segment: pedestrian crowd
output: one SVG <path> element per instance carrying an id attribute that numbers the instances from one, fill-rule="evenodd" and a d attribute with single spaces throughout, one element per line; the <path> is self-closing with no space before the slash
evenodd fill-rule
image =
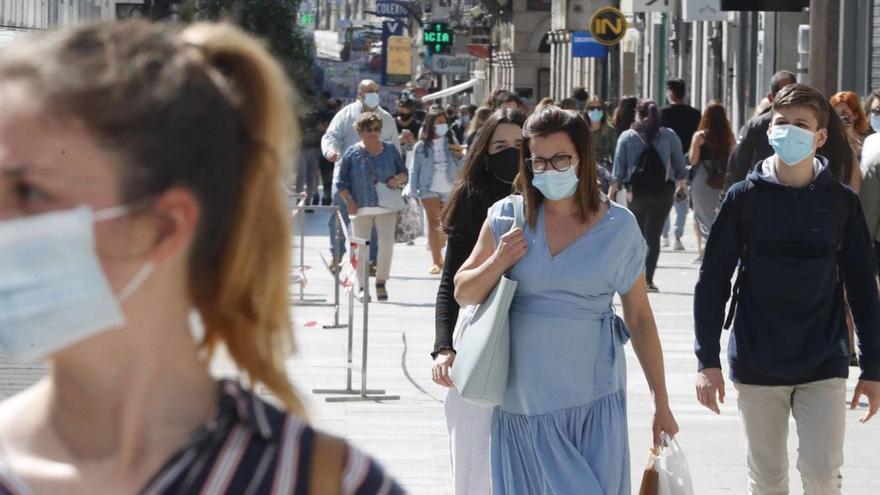
<path id="1" fill-rule="evenodd" d="M 283 365 L 293 345 L 289 303 L 290 230 L 282 182 L 306 194 L 305 207 L 336 205 L 328 223 L 333 270 L 338 270 L 351 236 L 371 241 L 356 254 L 374 272 L 376 299 L 388 300 L 397 233 L 408 209 L 425 214 L 429 273 L 438 276 L 432 379 L 448 389 L 445 404 L 455 494 L 632 494 L 628 434 L 625 344 L 632 342 L 653 402 L 653 447 L 671 444 L 680 429 L 669 403 L 661 344 L 648 293 L 660 292 L 654 277 L 663 246 L 681 251 L 688 212 L 693 208 L 700 274 L 694 297 L 695 400 L 718 415 L 727 390 L 720 357 L 723 329 L 729 329 L 728 366 L 746 439 L 748 491 L 753 494 L 788 493 L 788 419 L 793 416 L 800 441 L 797 465 L 806 494 L 841 494 L 846 411 L 867 396 L 866 423 L 880 408 L 880 298 L 877 275 L 880 228 L 880 90 L 862 100 L 852 91 L 825 96 L 783 70 L 772 77 L 766 108 L 733 134 L 724 105 L 711 101 L 702 112 L 687 104 L 684 81 L 667 82 L 667 105 L 627 96 L 614 106 L 580 88 L 559 102 L 545 98 L 530 112 L 518 95 L 497 89 L 481 107 L 400 99 L 392 113 L 382 108 L 379 84 L 365 79 L 345 107 L 327 93 L 299 130 L 288 106 L 292 93 L 280 66 L 255 39 L 228 25 L 197 24 L 181 29 L 128 20 L 47 32 L 13 44 L 0 51 L 0 305 L 0 353 L 15 360 L 46 360 L 53 364 L 44 380 L 0 404 L 0 495 L 35 493 L 404 493 L 378 463 L 343 441 L 311 428 Z M 472 343 L 482 309 L 500 308 L 489 330 L 509 343 L 490 356 Z M 209 372 L 209 357 L 222 345 L 246 380 L 215 380 Z M 464 393 L 476 369 L 484 370 L 498 395 Z M 284 173 L 295 136 L 301 138 L 296 178 Z M 846 397 L 846 378 L 854 365 L 861 370 L 853 396 Z M 273 405 L 255 394 L 260 383 L 279 400 Z"/>

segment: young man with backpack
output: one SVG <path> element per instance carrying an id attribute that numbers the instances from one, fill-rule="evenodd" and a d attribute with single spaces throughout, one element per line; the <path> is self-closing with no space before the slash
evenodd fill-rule
<path id="1" fill-rule="evenodd" d="M 647 243 L 648 251 L 646 259 L 646 279 L 648 292 L 659 292 L 653 278 L 660 252 L 660 240 L 662 228 L 675 197 L 686 197 L 686 167 L 678 136 L 670 129 L 660 126 L 658 105 L 652 100 L 641 100 L 636 107 L 636 121 L 633 128 L 622 133 L 618 138 L 612 172 L 613 181 L 609 189 L 609 196 L 614 198 L 621 186 L 625 186 L 628 192 L 629 208 L 636 218 Z"/>
<path id="2" fill-rule="evenodd" d="M 749 488 L 751 494 L 788 493 L 788 457 L 787 444 L 789 416 L 794 416 L 799 440 L 797 465 L 806 494 L 841 494 L 846 392 L 850 355 L 843 294 L 845 288 L 859 334 L 861 374 L 849 407 L 855 408 L 861 395 L 867 396 L 870 410 L 860 418 L 864 424 L 880 409 L 880 307 L 871 242 L 857 194 L 831 177 L 827 160 L 815 152 L 829 137 L 826 129 L 830 108 L 822 94 L 807 86 L 796 84 L 783 88 L 773 101 L 771 122 L 767 134 L 775 154 L 759 163 L 747 179 L 735 184 L 728 190 L 710 234 L 695 294 L 694 307 L 698 373 L 696 389 L 699 402 L 717 414 L 726 394 L 719 356 L 722 328 L 733 327 L 729 342 L 730 377 L 738 393 L 738 409 L 746 433 Z M 731 278 L 739 264 L 729 315 L 725 321 L 725 304 L 731 295 Z"/>

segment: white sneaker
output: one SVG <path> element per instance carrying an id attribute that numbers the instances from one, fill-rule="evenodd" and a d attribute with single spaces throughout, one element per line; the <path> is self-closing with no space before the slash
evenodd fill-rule
<path id="1" fill-rule="evenodd" d="M 677 238 L 675 242 L 674 249 L 676 251 L 684 251 L 685 249 L 684 245 L 683 244 L 680 239 Z"/>
<path id="2" fill-rule="evenodd" d="M 663 236 L 662 239 L 661 243 L 661 247 L 666 248 L 670 247 L 670 241 L 668 236 Z"/>
<path id="3" fill-rule="evenodd" d="M 692 261 L 693 264 L 697 264 L 698 265 L 702 264 L 703 258 L 702 256 L 696 256 Z"/>

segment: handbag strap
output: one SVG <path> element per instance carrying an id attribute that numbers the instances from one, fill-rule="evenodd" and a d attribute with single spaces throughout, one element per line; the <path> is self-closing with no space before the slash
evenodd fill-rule
<path id="1" fill-rule="evenodd" d="M 511 199 L 513 204 L 514 216 L 514 222 L 511 226 L 511 230 L 515 228 L 523 228 L 525 224 L 524 213 L 524 200 L 523 196 L 519 195 L 511 195 Z"/>

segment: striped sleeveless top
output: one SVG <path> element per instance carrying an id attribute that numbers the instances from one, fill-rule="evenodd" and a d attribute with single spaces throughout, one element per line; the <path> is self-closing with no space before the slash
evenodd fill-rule
<path id="1" fill-rule="evenodd" d="M 247 495 L 309 495 L 309 475 L 316 432 L 302 420 L 274 407 L 233 381 L 220 381 L 219 386 L 219 407 L 215 418 L 195 432 L 185 445 L 172 456 L 140 493 L 140 495 L 217 495 L 224 494 Z M 385 473 L 376 461 L 349 446 L 341 490 L 342 495 L 404 495 L 401 487 Z M 31 495 L 29 490 L 0 459 L 0 495 Z"/>

